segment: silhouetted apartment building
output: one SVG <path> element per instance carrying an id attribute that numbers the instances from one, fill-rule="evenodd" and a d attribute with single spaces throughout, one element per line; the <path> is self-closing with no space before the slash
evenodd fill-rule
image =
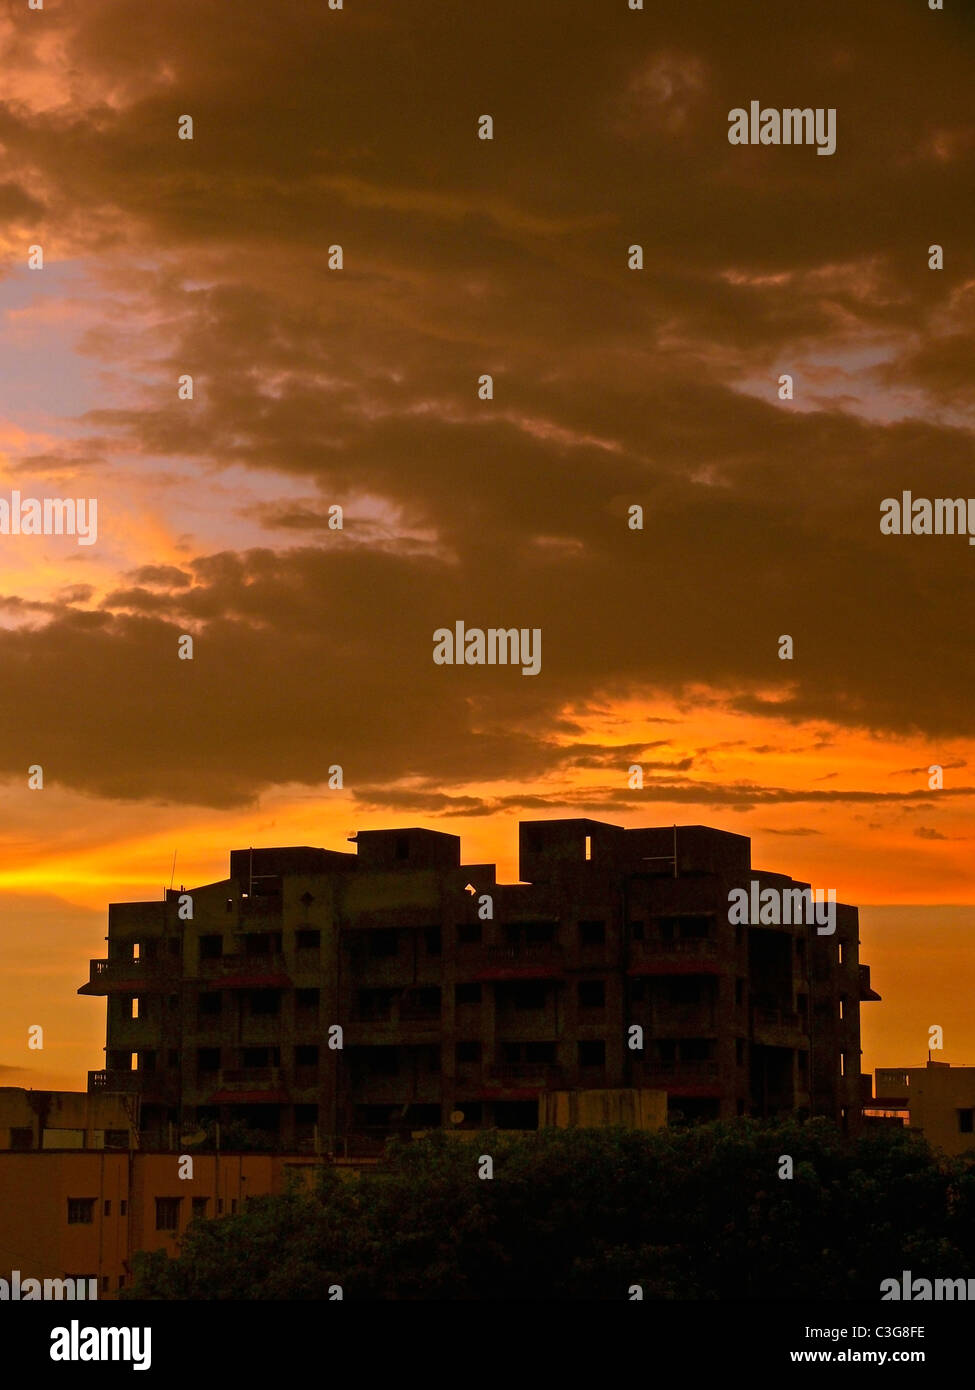
<path id="1" fill-rule="evenodd" d="M 494 865 L 461 864 L 459 837 L 423 829 L 360 832 L 354 854 L 304 847 L 232 851 L 228 879 L 152 902 L 111 905 L 107 959 L 94 961 L 82 993 L 108 996 L 106 1070 L 89 1074 L 89 1090 L 137 1091 L 148 1143 L 218 1123 L 241 1122 L 290 1146 L 362 1151 L 386 1134 L 424 1129 L 535 1128 L 544 1093 L 610 1088 L 663 1090 L 671 1118 L 698 1119 L 791 1112 L 825 1114 L 853 1128 L 861 1118 L 859 1002 L 872 998 L 868 967 L 859 965 L 857 909 L 837 904 L 835 935 L 819 935 L 815 925 L 732 925 L 728 894 L 735 888 L 801 889 L 790 877 L 751 869 L 749 838 L 700 826 L 627 829 L 587 819 L 531 821 L 520 824 L 520 884 L 497 884 Z"/>

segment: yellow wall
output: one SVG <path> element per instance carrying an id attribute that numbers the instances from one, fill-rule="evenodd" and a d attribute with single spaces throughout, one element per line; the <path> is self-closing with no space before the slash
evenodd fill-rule
<path id="1" fill-rule="evenodd" d="M 910 1109 L 910 1126 L 920 1130 L 929 1143 L 950 1155 L 956 1155 L 975 1148 L 975 1133 L 963 1133 L 959 1131 L 958 1109 L 975 1109 L 975 1067 L 912 1068 L 909 1072 L 908 1096 Z"/>

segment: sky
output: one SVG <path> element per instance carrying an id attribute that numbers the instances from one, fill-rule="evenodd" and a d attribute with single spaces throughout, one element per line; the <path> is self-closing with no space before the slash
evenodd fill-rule
<path id="1" fill-rule="evenodd" d="M 824 0 L 814 8 L 658 0 L 635 12 L 622 0 L 498 0 L 484 7 L 433 0 L 201 4 L 0 0 L 0 496 L 96 498 L 98 539 L 0 534 L 0 1084 L 76 1088 L 103 1062 L 104 1002 L 75 996 L 104 945 L 108 905 L 225 877 L 231 847 L 300 843 L 343 849 L 355 830 L 420 824 L 462 835 L 464 856 L 515 882 L 518 819 L 584 815 L 626 826 L 704 823 L 752 837 L 753 865 L 829 887 L 861 909 L 862 953 L 884 1002 L 863 1007 L 863 1068 L 923 1064 L 931 1025 L 944 1027 L 943 1061 L 975 1065 L 975 918 L 972 550 L 962 536 L 881 534 L 883 498 L 973 496 L 975 13 L 952 1 L 935 13 L 920 0 Z M 541 629 L 542 670 L 434 665 L 433 632 L 456 623 Z M 750 104 L 836 109 L 836 150 L 729 144 L 729 111 Z M 193 661 L 176 656 L 182 634 L 194 637 Z M 39 1023 L 45 1050 L 26 1048 Z"/>

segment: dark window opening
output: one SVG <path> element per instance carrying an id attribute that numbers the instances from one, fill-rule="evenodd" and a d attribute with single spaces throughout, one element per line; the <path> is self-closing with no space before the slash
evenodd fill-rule
<path id="1" fill-rule="evenodd" d="M 601 1009 L 605 1007 L 605 982 L 601 980 L 585 980 L 578 983 L 578 1001 L 581 1008 Z"/>
<path id="2" fill-rule="evenodd" d="M 92 1224 L 94 1219 L 95 1198 L 67 1198 L 67 1224 Z"/>
<path id="3" fill-rule="evenodd" d="M 578 1042 L 578 1059 L 580 1067 L 603 1067 L 605 1063 L 605 1040 L 590 1040 Z"/>

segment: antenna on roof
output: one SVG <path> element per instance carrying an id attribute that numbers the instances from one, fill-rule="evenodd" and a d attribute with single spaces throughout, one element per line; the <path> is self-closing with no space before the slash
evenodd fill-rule
<path id="1" fill-rule="evenodd" d="M 170 885 L 169 886 L 170 891 L 172 891 L 173 884 L 175 873 L 175 867 L 177 854 L 177 850 L 174 849 L 173 863 L 172 868 Z"/>

